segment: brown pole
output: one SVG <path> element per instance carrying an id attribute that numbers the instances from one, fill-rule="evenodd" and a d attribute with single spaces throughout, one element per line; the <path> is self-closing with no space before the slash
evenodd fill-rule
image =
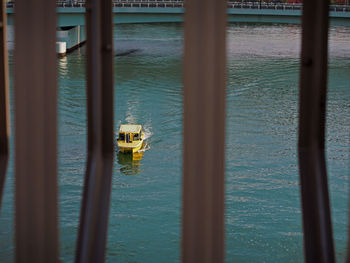
<path id="1" fill-rule="evenodd" d="M 112 31 L 113 27 L 112 6 L 111 0 L 89 0 L 86 4 L 87 46 L 87 87 L 88 109 L 88 159 L 85 180 L 77 248 L 75 262 L 80 262 L 84 263 L 91 262 L 104 262 L 107 236 L 109 207 L 114 149 L 113 131 L 114 127 L 113 123 L 113 42 Z"/>
<path id="2" fill-rule="evenodd" d="M 184 149 L 183 166 L 183 203 L 182 226 L 182 262 L 211 262 L 219 263 L 224 261 L 224 189 L 225 127 L 226 53 L 226 0 L 187 0 L 185 13 L 184 46 L 184 136 L 183 145 Z"/>
<path id="3" fill-rule="evenodd" d="M 1 209 L 2 199 L 5 181 L 7 169 L 9 154 L 9 137 L 10 133 L 9 110 L 9 79 L 8 66 L 7 33 L 6 5 L 5 0 L 4 0 L 2 0 L 0 8 L 0 215 L 1 213 Z"/>
<path id="4" fill-rule="evenodd" d="M 56 0 L 25 0 L 16 2 L 15 29 L 15 49 L 14 62 L 15 68 L 14 89 L 15 111 L 15 203 L 15 228 L 16 262 L 34 262 L 39 263 L 58 262 L 59 254 L 58 236 L 57 173 L 57 119 L 56 115 L 57 107 L 56 54 Z"/>
<path id="5" fill-rule="evenodd" d="M 327 84 L 328 50 L 328 26 L 329 22 L 328 15 L 328 0 L 310 0 L 304 2 L 302 20 L 302 42 L 300 84 L 299 133 L 298 150 L 303 216 L 304 244 L 305 262 L 334 262 L 334 251 L 328 188 L 325 155 L 325 122 L 326 106 Z"/>

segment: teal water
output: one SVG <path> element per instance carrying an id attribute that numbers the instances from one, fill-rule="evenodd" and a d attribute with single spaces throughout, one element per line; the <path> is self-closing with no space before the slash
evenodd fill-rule
<path id="1" fill-rule="evenodd" d="M 301 216 L 296 153 L 298 105 L 298 80 L 300 41 L 300 27 L 292 25 L 257 25 L 231 24 L 227 30 L 228 46 L 226 157 L 226 262 L 303 262 Z M 107 262 L 180 262 L 182 155 L 182 44 L 183 26 L 174 24 L 158 24 L 154 25 L 120 25 L 115 28 L 115 48 L 117 53 L 136 48 L 136 53 L 115 58 L 115 126 L 116 132 L 121 123 L 136 122 L 144 125 L 150 147 L 140 162 L 132 162 L 116 155 L 114 166 L 107 255 Z M 72 262 L 74 257 L 86 158 L 85 47 L 58 61 L 59 91 L 59 162 L 61 257 L 64 262 Z M 338 261 L 344 261 L 346 248 L 347 206 L 349 191 L 350 99 L 350 28 L 334 27 L 330 33 L 330 64 L 327 115 L 327 156 L 336 254 Z M 0 222 L 0 262 L 13 262 L 13 169 L 10 165 Z"/>

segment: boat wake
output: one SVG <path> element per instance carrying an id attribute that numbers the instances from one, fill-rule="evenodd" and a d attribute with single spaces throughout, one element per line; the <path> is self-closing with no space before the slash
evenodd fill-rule
<path id="1" fill-rule="evenodd" d="M 136 152 L 139 153 L 143 153 L 148 150 L 150 149 L 150 144 L 147 143 L 149 142 L 144 142 L 144 143 L 141 149 Z"/>
<path id="2" fill-rule="evenodd" d="M 150 127 L 145 126 L 144 129 L 144 139 L 146 140 L 150 138 L 153 134 L 150 128 Z"/>

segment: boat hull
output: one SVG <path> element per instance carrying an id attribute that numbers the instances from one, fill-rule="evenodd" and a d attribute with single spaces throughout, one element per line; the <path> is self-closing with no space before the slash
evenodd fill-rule
<path id="1" fill-rule="evenodd" d="M 141 151 L 141 149 L 143 145 L 143 140 L 141 143 L 135 146 L 125 146 L 125 143 L 121 144 L 121 143 L 119 144 L 118 142 L 118 145 L 120 152 L 125 153 L 133 153 L 133 154 L 138 152 L 140 149 Z"/>

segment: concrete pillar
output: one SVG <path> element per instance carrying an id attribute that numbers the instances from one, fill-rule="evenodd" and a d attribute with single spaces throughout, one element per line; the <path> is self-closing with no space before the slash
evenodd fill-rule
<path id="1" fill-rule="evenodd" d="M 66 53 L 69 53 L 78 48 L 84 44 L 86 40 L 85 27 L 81 26 L 72 26 L 70 27 L 62 27 L 58 29 L 57 30 L 57 43 L 61 43 L 65 43 L 66 47 Z M 63 45 L 59 44 L 57 44 L 56 47 L 60 46 L 60 48 L 63 48 Z"/>
<path id="2" fill-rule="evenodd" d="M 56 52 L 58 56 L 59 57 L 63 57 L 65 56 L 67 51 L 66 46 L 66 42 L 56 42 Z"/>

